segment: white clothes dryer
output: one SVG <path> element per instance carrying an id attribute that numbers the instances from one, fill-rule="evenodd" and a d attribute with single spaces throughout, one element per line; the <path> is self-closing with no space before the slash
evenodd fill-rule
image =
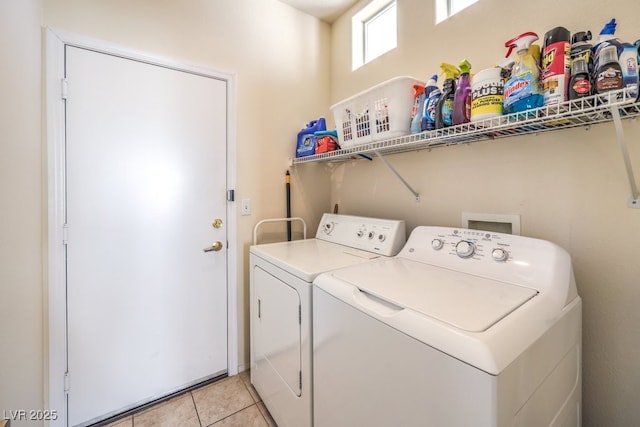
<path id="1" fill-rule="evenodd" d="M 314 388 L 314 423 L 315 427 L 374 426 L 448 426 L 581 426 L 581 300 L 577 293 L 569 255 L 555 244 L 537 239 L 483 231 L 437 227 L 416 227 L 397 257 L 376 260 L 364 266 L 353 266 L 318 275 L 313 288 Z"/>
<path id="2" fill-rule="evenodd" d="M 389 257 L 397 254 L 406 242 L 405 221 L 332 214 L 324 214 L 314 239 L 310 239 L 250 246 L 250 301 L 251 381 L 279 427 L 302 427 L 311 426 L 313 421 L 312 410 L 312 283 L 318 274 L 347 266 L 366 263 L 381 257 Z"/>

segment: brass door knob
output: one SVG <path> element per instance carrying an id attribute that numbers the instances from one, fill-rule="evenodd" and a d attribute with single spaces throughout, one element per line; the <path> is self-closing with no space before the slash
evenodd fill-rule
<path id="1" fill-rule="evenodd" d="M 216 218 L 212 223 L 212 227 L 217 229 L 221 227 L 223 223 L 222 219 L 218 218 Z"/>
<path id="2" fill-rule="evenodd" d="M 221 250 L 223 246 L 222 242 L 218 241 L 217 241 L 211 246 L 203 249 L 204 252 L 219 251 Z"/>

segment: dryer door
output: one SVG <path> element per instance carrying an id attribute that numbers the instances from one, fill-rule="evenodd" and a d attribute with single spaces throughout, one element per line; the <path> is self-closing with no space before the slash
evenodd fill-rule
<path id="1" fill-rule="evenodd" d="M 258 304 L 253 323 L 255 330 L 253 335 L 254 355 L 255 359 L 254 374 L 260 375 L 261 370 L 268 378 L 281 378 L 291 392 L 297 396 L 301 395 L 300 377 L 301 369 L 301 348 L 300 297 L 297 291 L 286 283 L 256 265 L 254 272 L 254 304 Z M 265 391 L 269 394 L 282 392 L 281 385 L 273 384 Z M 278 374 L 270 376 L 267 372 Z M 263 396 L 266 400 L 269 396 Z"/>

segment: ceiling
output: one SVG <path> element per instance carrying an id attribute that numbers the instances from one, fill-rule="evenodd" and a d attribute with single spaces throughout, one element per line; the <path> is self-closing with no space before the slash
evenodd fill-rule
<path id="1" fill-rule="evenodd" d="M 358 0 L 280 0 L 280 1 L 289 5 L 308 14 L 330 23 L 334 21 L 351 6 L 358 2 Z"/>

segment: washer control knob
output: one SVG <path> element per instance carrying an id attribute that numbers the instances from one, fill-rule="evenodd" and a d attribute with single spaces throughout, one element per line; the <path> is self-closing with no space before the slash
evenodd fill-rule
<path id="1" fill-rule="evenodd" d="M 358 238 L 359 238 L 363 237 L 364 233 L 363 230 L 358 230 L 358 232 L 356 234 Z"/>
<path id="2" fill-rule="evenodd" d="M 465 240 L 460 240 L 456 245 L 456 253 L 459 257 L 463 258 L 467 258 L 472 256 L 475 252 L 475 245 L 473 242 Z"/>
<path id="3" fill-rule="evenodd" d="M 434 250 L 438 250 L 442 249 L 444 245 L 444 241 L 442 239 L 438 238 L 432 240 L 431 245 Z"/>
<path id="4" fill-rule="evenodd" d="M 505 249 L 499 248 L 494 248 L 492 251 L 492 257 L 495 261 L 499 262 L 503 262 L 507 260 L 509 256 L 509 254 Z"/>
<path id="5" fill-rule="evenodd" d="M 380 234 L 378 235 L 378 239 L 380 242 L 384 242 L 386 240 L 386 236 L 384 234 Z"/>
<path id="6" fill-rule="evenodd" d="M 375 236 L 375 233 L 372 231 L 368 233 L 368 237 L 371 241 Z"/>

